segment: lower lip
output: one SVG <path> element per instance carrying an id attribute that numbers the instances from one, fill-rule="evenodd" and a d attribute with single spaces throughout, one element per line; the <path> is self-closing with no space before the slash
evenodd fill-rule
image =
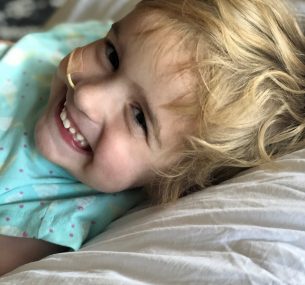
<path id="1" fill-rule="evenodd" d="M 69 129 L 64 128 L 62 121 L 60 117 L 60 114 L 64 106 L 65 99 L 62 101 L 61 101 L 57 108 L 57 110 L 55 113 L 55 118 L 57 126 L 59 130 L 61 136 L 64 141 L 72 148 L 78 152 L 82 153 L 88 155 L 92 152 L 88 149 L 84 149 L 82 148 L 74 141 L 73 136 L 68 130 Z"/>

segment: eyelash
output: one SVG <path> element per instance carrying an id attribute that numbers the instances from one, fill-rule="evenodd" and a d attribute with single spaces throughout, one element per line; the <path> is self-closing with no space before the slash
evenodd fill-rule
<path id="1" fill-rule="evenodd" d="M 120 63 L 118 54 L 114 46 L 111 41 L 107 39 L 106 42 L 105 54 L 107 58 L 112 66 L 113 71 L 114 71 L 118 70 Z"/>
<path id="2" fill-rule="evenodd" d="M 144 113 L 140 107 L 131 106 L 134 119 L 135 123 L 140 127 L 141 127 L 146 137 L 147 137 L 148 133 L 148 130 Z"/>

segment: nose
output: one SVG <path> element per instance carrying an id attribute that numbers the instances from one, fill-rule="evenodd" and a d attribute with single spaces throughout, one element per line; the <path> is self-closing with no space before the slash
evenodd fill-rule
<path id="1" fill-rule="evenodd" d="M 113 116 L 122 112 L 130 91 L 127 80 L 122 77 L 117 75 L 108 69 L 103 67 L 97 60 L 94 55 L 96 55 L 95 48 L 99 44 L 103 41 L 99 41 L 94 44 L 90 44 L 87 46 L 78 48 L 65 58 L 62 61 L 58 70 L 58 75 L 65 83 L 68 87 L 68 94 L 70 94 L 73 99 L 74 106 L 88 117 L 92 121 L 99 123 L 103 122 L 108 116 Z"/>
<path id="2" fill-rule="evenodd" d="M 107 120 L 115 119 L 117 120 L 119 116 L 123 116 L 124 112 L 124 107 L 128 101 L 128 89 L 127 85 L 119 79 L 109 77 L 107 78 L 102 78 L 99 80 L 88 80 L 81 82 L 79 82 L 74 90 L 73 99 L 74 104 L 76 108 L 84 114 L 92 121 L 99 124 L 103 123 Z"/>
<path id="3" fill-rule="evenodd" d="M 73 89 L 74 89 L 76 84 L 85 76 L 89 76 L 92 77 L 100 73 L 106 73 L 101 69 L 97 60 L 96 55 L 95 49 L 100 46 L 103 41 L 99 40 L 86 46 L 79 47 L 74 50 L 62 60 L 60 64 L 57 72 L 57 76 L 63 81 L 64 81 L 66 85 Z"/>
<path id="4" fill-rule="evenodd" d="M 84 49 L 83 47 L 79 47 L 72 51 L 73 52 L 69 55 L 66 68 L 66 72 L 67 80 L 69 84 L 72 89 L 75 89 L 75 85 L 73 81 L 72 76 L 77 73 L 82 73 L 83 71 L 83 53 Z"/>

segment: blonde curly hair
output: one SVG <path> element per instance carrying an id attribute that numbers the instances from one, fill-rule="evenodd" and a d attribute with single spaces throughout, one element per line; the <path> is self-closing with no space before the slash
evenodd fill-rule
<path id="1" fill-rule="evenodd" d="M 158 177 L 154 184 L 147 190 L 156 203 L 164 203 L 175 200 L 184 194 L 224 180 L 245 169 L 256 166 L 305 146 L 305 37 L 293 12 L 284 1 L 276 0 L 143 0 L 136 9 L 157 10 L 165 15 L 163 24 L 183 34 L 182 41 L 192 43 L 193 57 L 192 70 L 198 79 L 193 92 L 193 101 L 187 108 L 187 113 L 199 122 L 195 134 L 186 140 L 181 157 L 175 166 Z"/>

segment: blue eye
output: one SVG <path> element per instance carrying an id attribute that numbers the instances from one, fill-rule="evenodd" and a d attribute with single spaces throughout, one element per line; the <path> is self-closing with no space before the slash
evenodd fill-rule
<path id="1" fill-rule="evenodd" d="M 106 56 L 111 64 L 112 66 L 114 71 L 116 71 L 119 67 L 120 64 L 118 55 L 116 50 L 113 44 L 108 40 L 106 40 L 106 47 L 105 52 Z"/>
<path id="2" fill-rule="evenodd" d="M 142 129 L 145 134 L 145 136 L 147 136 L 148 130 L 147 131 L 147 126 L 145 116 L 143 112 L 140 108 L 136 107 L 132 107 L 133 111 L 134 119 L 137 125 L 139 125 Z"/>

